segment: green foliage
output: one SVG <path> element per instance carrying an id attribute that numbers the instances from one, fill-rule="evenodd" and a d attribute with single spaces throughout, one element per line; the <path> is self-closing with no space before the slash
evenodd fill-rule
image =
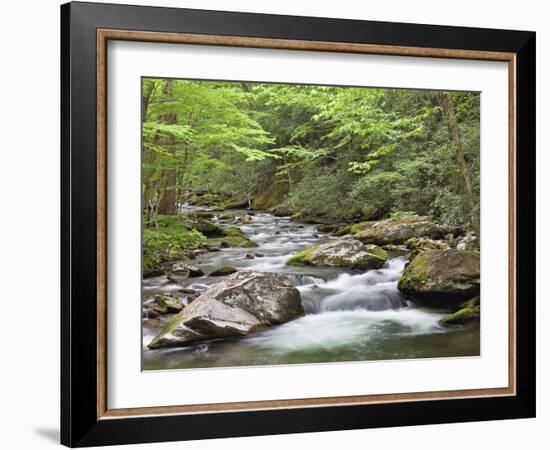
<path id="1" fill-rule="evenodd" d="M 403 217 L 410 216 L 415 214 L 415 211 L 395 211 L 390 214 L 390 218 L 393 218 L 398 219 Z"/>
<path id="2" fill-rule="evenodd" d="M 143 133 L 143 201 L 153 212 L 158 205 L 162 214 L 163 198 L 175 191 L 175 203 L 184 203 L 188 189 L 228 194 L 234 200 L 246 200 L 261 207 L 278 207 L 306 218 L 316 218 L 339 223 L 383 218 L 411 212 L 430 216 L 440 223 L 470 229 L 472 209 L 447 122 L 433 92 L 416 90 L 227 82 L 145 79 L 143 85 L 144 116 Z M 473 214 L 479 214 L 479 93 L 447 93 L 453 105 L 460 131 L 464 154 L 470 172 L 475 203 Z"/>
<path id="3" fill-rule="evenodd" d="M 202 247 L 206 242 L 206 238 L 199 232 L 194 229 L 188 229 L 177 216 L 171 216 L 159 215 L 157 218 L 158 227 L 154 228 L 143 227 L 143 257 L 142 264 L 144 273 L 153 272 L 162 269 L 161 262 L 175 258 L 187 258 L 192 251 Z"/>

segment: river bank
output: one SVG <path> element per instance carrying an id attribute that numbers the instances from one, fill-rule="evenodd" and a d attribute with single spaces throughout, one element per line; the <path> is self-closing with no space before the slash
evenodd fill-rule
<path id="1" fill-rule="evenodd" d="M 479 321 L 466 325 L 445 326 L 441 321 L 458 307 L 422 305 L 410 300 L 397 288 L 408 261 L 399 251 L 398 245 L 392 244 L 395 248 L 377 268 L 330 265 L 288 264 L 288 260 L 311 248 L 320 248 L 340 238 L 320 225 L 303 223 L 268 213 L 242 210 L 205 211 L 206 208 L 189 207 L 186 212 L 207 216 L 219 229 L 204 245 L 200 253 L 185 262 L 197 271 L 192 275 L 180 278 L 168 274 L 145 278 L 143 285 L 143 369 L 148 370 L 205 367 L 370 360 L 479 355 Z M 167 295 L 178 300 L 183 308 L 227 276 L 216 276 L 211 273 L 224 267 L 239 271 L 251 271 L 284 274 L 299 292 L 303 315 L 287 322 L 264 328 L 244 336 L 200 341 L 186 346 L 151 349 L 147 347 L 173 317 L 179 306 L 169 314 L 157 314 L 151 306 L 159 295 Z M 222 243 L 232 234 L 237 227 L 249 244 L 245 247 Z M 373 235 L 372 231 L 357 226 L 351 233 Z M 423 248 L 431 244 L 428 239 Z"/>

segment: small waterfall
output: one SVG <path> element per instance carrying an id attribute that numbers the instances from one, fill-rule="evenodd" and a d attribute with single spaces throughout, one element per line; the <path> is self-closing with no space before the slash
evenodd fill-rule
<path id="1" fill-rule="evenodd" d="M 403 270 L 406 261 L 403 257 L 390 260 L 382 269 L 368 271 L 359 275 L 341 274 L 336 279 L 323 283 L 297 285 L 301 293 L 304 308 L 307 314 L 316 314 L 329 311 L 344 311 L 363 310 L 374 311 L 395 310 L 409 306 L 397 288 L 397 281 Z"/>
<path id="2" fill-rule="evenodd" d="M 303 286 L 312 285 L 317 286 L 326 282 L 324 279 L 311 275 L 289 274 L 288 273 L 288 277 L 294 286 L 298 287 L 299 286 Z"/>
<path id="3" fill-rule="evenodd" d="M 326 297 L 322 303 L 320 309 L 322 311 L 336 311 L 362 309 L 373 311 L 381 311 L 391 309 L 398 309 L 408 306 L 397 289 L 395 283 L 382 283 L 365 289 L 360 286 L 356 286 L 339 294 Z"/>

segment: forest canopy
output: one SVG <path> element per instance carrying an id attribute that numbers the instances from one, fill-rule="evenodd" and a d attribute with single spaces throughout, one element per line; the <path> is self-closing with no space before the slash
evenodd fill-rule
<path id="1" fill-rule="evenodd" d="M 298 218 L 326 223 L 350 223 L 414 213 L 428 216 L 446 226 L 479 233 L 479 147 L 480 100 L 478 93 L 395 89 L 184 80 L 144 78 L 142 84 L 142 195 L 146 226 L 158 227 L 158 215 L 177 215 L 181 206 L 195 193 L 210 195 L 213 203 L 242 203 L 255 209 L 285 212 Z"/>

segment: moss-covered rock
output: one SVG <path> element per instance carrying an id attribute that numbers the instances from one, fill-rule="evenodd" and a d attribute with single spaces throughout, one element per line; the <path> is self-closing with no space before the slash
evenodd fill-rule
<path id="1" fill-rule="evenodd" d="M 258 246 L 255 242 L 249 239 L 246 235 L 240 228 L 236 227 L 229 227 L 221 229 L 221 236 L 208 239 L 207 244 L 208 242 L 209 249 L 218 248 L 230 248 L 234 247 L 245 248 L 253 248 Z"/>
<path id="2" fill-rule="evenodd" d="M 208 239 L 208 243 L 209 247 L 228 248 L 234 247 L 245 248 L 254 248 L 258 246 L 255 242 L 251 240 L 246 237 L 238 236 L 224 236 L 224 237 Z"/>
<path id="3" fill-rule="evenodd" d="M 441 324 L 446 326 L 453 325 L 464 325 L 478 322 L 480 319 L 480 306 L 478 305 L 476 306 L 463 308 L 451 314 L 447 315 L 440 320 Z"/>
<path id="4" fill-rule="evenodd" d="M 288 259 L 286 263 L 289 265 L 294 265 L 298 266 L 307 265 L 314 265 L 311 261 L 311 257 L 313 253 L 317 248 L 321 244 L 316 244 L 305 249 Z"/>
<path id="5" fill-rule="evenodd" d="M 287 264 L 292 265 L 332 266 L 337 267 L 344 267 L 366 269 L 374 269 L 379 268 L 384 265 L 388 258 L 388 254 L 380 247 L 373 245 L 364 245 L 359 241 L 348 238 L 341 238 L 326 243 L 313 245 L 287 260 Z"/>
<path id="6" fill-rule="evenodd" d="M 363 246 L 363 250 L 367 253 L 368 257 L 368 264 L 366 268 L 381 268 L 385 264 L 389 257 L 388 252 L 382 248 L 376 245 L 372 244 L 368 244 Z"/>
<path id="7" fill-rule="evenodd" d="M 238 271 L 237 270 L 237 269 L 231 266 L 223 266 L 213 271 L 208 275 L 211 276 L 224 276 L 232 274 Z"/>
<path id="8" fill-rule="evenodd" d="M 425 237 L 414 237 L 406 241 L 404 245 L 411 250 L 407 256 L 410 261 L 419 253 L 425 250 L 430 249 L 438 249 L 445 250 L 450 248 L 450 245 L 446 241 L 442 240 L 438 240 L 432 239 Z"/>
<path id="9" fill-rule="evenodd" d="M 398 282 L 398 289 L 411 298 L 425 304 L 442 307 L 455 306 L 479 294 L 480 284 L 480 257 L 478 252 L 464 251 L 453 249 L 442 250 L 438 249 L 429 249 L 418 254 L 406 268 Z"/>
<path id="10" fill-rule="evenodd" d="M 480 305 L 480 296 L 476 296 L 466 301 L 459 305 L 460 308 L 472 308 Z"/>
<path id="11" fill-rule="evenodd" d="M 236 237 L 234 236 L 241 237 L 246 237 L 245 233 L 239 228 L 237 227 L 229 227 L 223 229 L 223 235 L 226 236 L 231 236 Z"/>
<path id="12" fill-rule="evenodd" d="M 338 228 L 334 231 L 334 234 L 338 236 L 353 235 L 354 235 L 362 231 L 370 224 L 375 223 L 373 222 L 360 222 L 355 224 L 347 225 L 343 225 Z"/>
<path id="13" fill-rule="evenodd" d="M 427 217 L 423 216 L 412 215 L 408 216 L 388 219 L 374 222 L 363 222 L 352 225 L 349 229 L 349 233 L 353 234 L 354 238 L 366 244 L 386 245 L 389 244 L 402 244 L 412 238 L 426 237 L 432 239 L 441 239 L 445 234 L 446 230 L 442 227 L 430 221 Z"/>
<path id="14" fill-rule="evenodd" d="M 209 220 L 202 218 L 197 218 L 191 222 L 192 227 L 201 233 L 205 236 L 209 237 L 218 236 L 222 236 L 223 232 L 220 226 L 213 222 Z"/>
<path id="15" fill-rule="evenodd" d="M 361 232 L 361 231 L 365 230 L 365 228 L 369 227 L 372 222 L 359 222 L 361 223 L 356 223 L 349 226 L 348 231 L 348 233 L 354 235 Z"/>
<path id="16" fill-rule="evenodd" d="M 176 297 L 171 296 L 167 295 L 159 294 L 160 295 L 155 295 L 154 300 L 147 306 L 158 314 L 170 314 L 179 313 L 183 309 L 183 305 L 180 300 Z"/>

